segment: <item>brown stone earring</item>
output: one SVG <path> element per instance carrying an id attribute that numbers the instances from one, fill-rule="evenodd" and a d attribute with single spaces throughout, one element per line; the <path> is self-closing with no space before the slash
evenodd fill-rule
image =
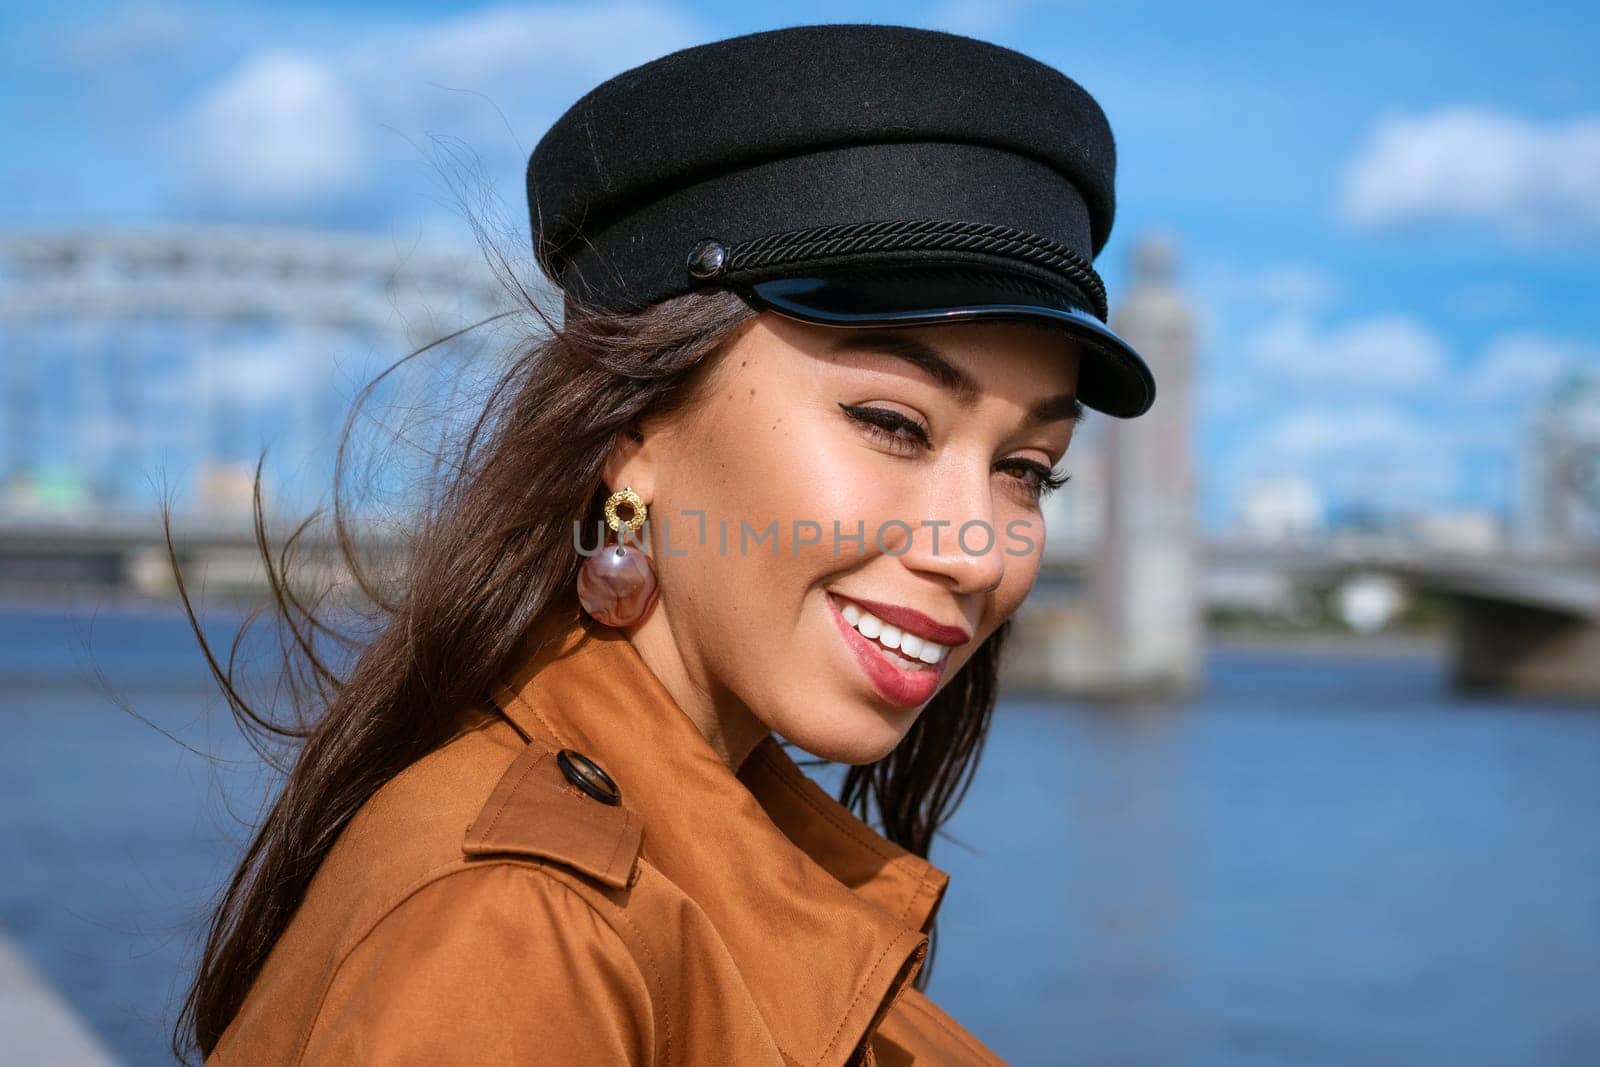
<path id="1" fill-rule="evenodd" d="M 641 497 L 628 486 L 609 495 L 605 505 L 605 520 L 609 529 L 620 534 L 615 548 L 603 545 L 580 566 L 577 582 L 579 601 L 585 612 L 603 624 L 618 627 L 629 626 L 643 618 L 654 602 L 658 589 L 653 563 L 634 537 L 646 521 L 647 509 Z M 622 520 L 618 514 L 618 506 L 628 507 L 629 516 Z M 627 536 L 621 533 L 624 524 L 628 529 Z"/>

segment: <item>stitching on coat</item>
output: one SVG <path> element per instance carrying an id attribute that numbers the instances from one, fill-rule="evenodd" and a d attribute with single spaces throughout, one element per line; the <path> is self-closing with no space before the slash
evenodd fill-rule
<path id="1" fill-rule="evenodd" d="M 486 837 L 492 833 L 509 804 L 511 799 L 521 787 L 526 778 L 548 754 L 541 744 L 541 751 L 523 770 L 506 794 L 487 827 L 483 831 L 481 836 Z M 627 830 L 633 818 L 633 812 L 624 808 L 624 819 L 614 841 L 613 848 L 604 868 L 607 875 L 611 874 L 622 843 L 627 835 Z"/>
<path id="2" fill-rule="evenodd" d="M 861 833 L 861 827 L 840 819 L 836 813 L 820 805 L 795 782 L 788 777 L 787 770 L 776 758 L 769 749 L 763 749 L 760 756 L 778 773 L 774 776 L 800 799 L 829 822 L 881 858 L 891 862 L 900 862 L 904 857 L 883 849 L 881 842 Z"/>
<path id="3" fill-rule="evenodd" d="M 777 761 L 771 750 L 763 749 L 759 755 L 777 772 L 775 777 L 814 811 L 834 826 L 843 831 L 852 839 L 889 864 L 911 870 L 920 870 L 920 864 L 909 855 L 899 855 L 882 848 L 882 842 L 862 832 L 862 827 L 839 818 L 837 813 L 821 805 L 795 782 L 788 777 L 785 767 Z M 921 878 L 925 880 L 933 877 L 930 871 L 921 870 Z M 919 888 L 913 896 L 913 900 L 923 891 Z"/>
<path id="4" fill-rule="evenodd" d="M 549 862 L 509 858 L 490 862 L 453 860 L 430 869 L 400 892 L 388 905 L 384 906 L 363 932 L 334 953 L 336 962 L 324 984 L 312 1014 L 310 1023 L 296 1048 L 293 1063 L 298 1067 L 302 1064 L 332 989 L 351 956 L 377 929 L 380 924 L 420 891 L 455 874 L 499 867 L 517 867 L 542 871 L 552 882 L 578 898 L 585 907 L 621 937 L 605 913 L 550 869 Z M 628 924 L 645 955 L 663 1003 L 666 995 L 659 971 L 649 950 L 631 917 L 620 911 L 617 916 Z M 669 1065 L 671 1042 L 670 1020 L 664 1015 L 664 1003 L 659 1012 L 665 1034 Z"/>
<path id="5" fill-rule="evenodd" d="M 531 702 L 523 699 L 519 691 L 513 689 L 503 681 L 496 681 L 497 691 L 506 694 L 502 699 L 507 703 L 514 704 L 524 710 L 545 728 L 549 735 L 555 742 L 557 747 L 569 747 L 560 732 L 553 727 Z"/>
<path id="6" fill-rule="evenodd" d="M 932 875 L 927 875 L 919 884 L 917 889 L 909 898 L 899 917 L 903 922 L 908 920 L 911 912 L 917 903 L 927 894 L 930 887 L 929 881 Z"/>
<path id="7" fill-rule="evenodd" d="M 913 894 L 901 916 L 902 921 L 907 921 L 914 907 L 923 897 L 928 896 L 937 899 L 939 888 L 939 875 L 932 869 L 925 872 L 917 892 Z"/>
<path id="8" fill-rule="evenodd" d="M 858 988 L 855 995 L 838 1024 L 822 1054 L 824 1060 L 830 1055 L 837 1042 L 847 1020 L 861 1000 L 867 987 L 882 967 L 884 960 L 908 937 L 922 937 L 920 933 L 914 934 L 907 932 L 896 938 L 885 949 Z"/>
<path id="9" fill-rule="evenodd" d="M 630 927 L 656 982 L 660 1003 L 659 1013 L 665 1038 L 665 1058 L 669 1067 L 672 1062 L 671 1049 L 672 1039 L 670 1017 L 666 1011 L 666 993 L 659 969 L 655 962 L 647 941 L 644 937 L 637 923 L 625 911 L 619 910 L 616 916 Z M 602 913 L 601 918 L 609 923 Z M 589 905 L 599 915 L 598 910 Z M 577 892 L 568 886 L 569 891 Z M 641 876 L 644 868 L 640 867 Z"/>
<path id="10" fill-rule="evenodd" d="M 548 753 L 541 750 L 535 758 L 527 764 L 512 786 L 505 795 L 490 822 L 483 832 L 484 837 L 492 832 L 509 804 L 510 800 L 520 788 L 522 783 L 526 778 Z"/>
<path id="11" fill-rule="evenodd" d="M 628 829 L 633 817 L 633 813 L 625 808 L 623 822 L 614 842 L 613 850 L 605 866 L 605 872 L 610 875 L 621 845 L 627 834 Z"/>

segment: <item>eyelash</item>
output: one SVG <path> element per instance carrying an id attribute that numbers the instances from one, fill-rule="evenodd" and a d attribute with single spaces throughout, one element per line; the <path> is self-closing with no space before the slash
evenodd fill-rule
<path id="1" fill-rule="evenodd" d="M 923 449 L 931 446 L 925 430 L 913 420 L 897 412 L 868 406 L 849 405 L 840 403 L 840 407 L 846 415 L 880 440 L 897 448 L 912 445 Z M 1070 481 L 1070 475 L 1055 475 L 1046 465 L 1030 460 L 1017 459 L 1009 462 L 1014 467 L 1020 467 L 1037 478 L 1037 482 L 1029 483 L 1023 478 L 1024 485 L 1037 486 L 1035 499 L 1041 500 Z"/>

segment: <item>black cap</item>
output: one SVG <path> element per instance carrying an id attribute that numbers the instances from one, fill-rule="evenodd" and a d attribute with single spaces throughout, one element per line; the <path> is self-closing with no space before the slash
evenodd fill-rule
<path id="1" fill-rule="evenodd" d="M 760 307 L 827 326 L 863 326 L 1015 318 L 1052 325 L 1083 344 L 1077 395 L 1086 406 L 1123 418 L 1141 415 L 1154 403 L 1155 383 L 1146 362 L 1107 326 L 1107 293 L 1092 263 L 1109 238 L 1114 214 L 1115 144 L 1104 112 L 1085 90 L 1058 70 L 1011 49 L 941 31 L 875 24 L 829 24 L 764 31 L 682 49 L 617 75 L 583 96 L 546 132 L 529 159 L 527 186 L 536 260 L 569 300 L 610 311 L 637 310 L 706 285 L 732 287 Z"/>

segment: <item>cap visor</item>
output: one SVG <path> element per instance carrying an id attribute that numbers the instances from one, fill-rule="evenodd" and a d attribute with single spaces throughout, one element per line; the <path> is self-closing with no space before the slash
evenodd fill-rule
<path id="1" fill-rule="evenodd" d="M 1077 393 L 1083 405 L 1122 419 L 1144 414 L 1155 401 L 1154 376 L 1138 353 L 1097 317 L 1081 294 L 1004 271 L 905 265 L 771 279 L 739 286 L 760 306 L 803 321 L 832 326 L 918 325 L 990 319 L 1022 319 L 1056 327 L 1082 343 Z"/>

